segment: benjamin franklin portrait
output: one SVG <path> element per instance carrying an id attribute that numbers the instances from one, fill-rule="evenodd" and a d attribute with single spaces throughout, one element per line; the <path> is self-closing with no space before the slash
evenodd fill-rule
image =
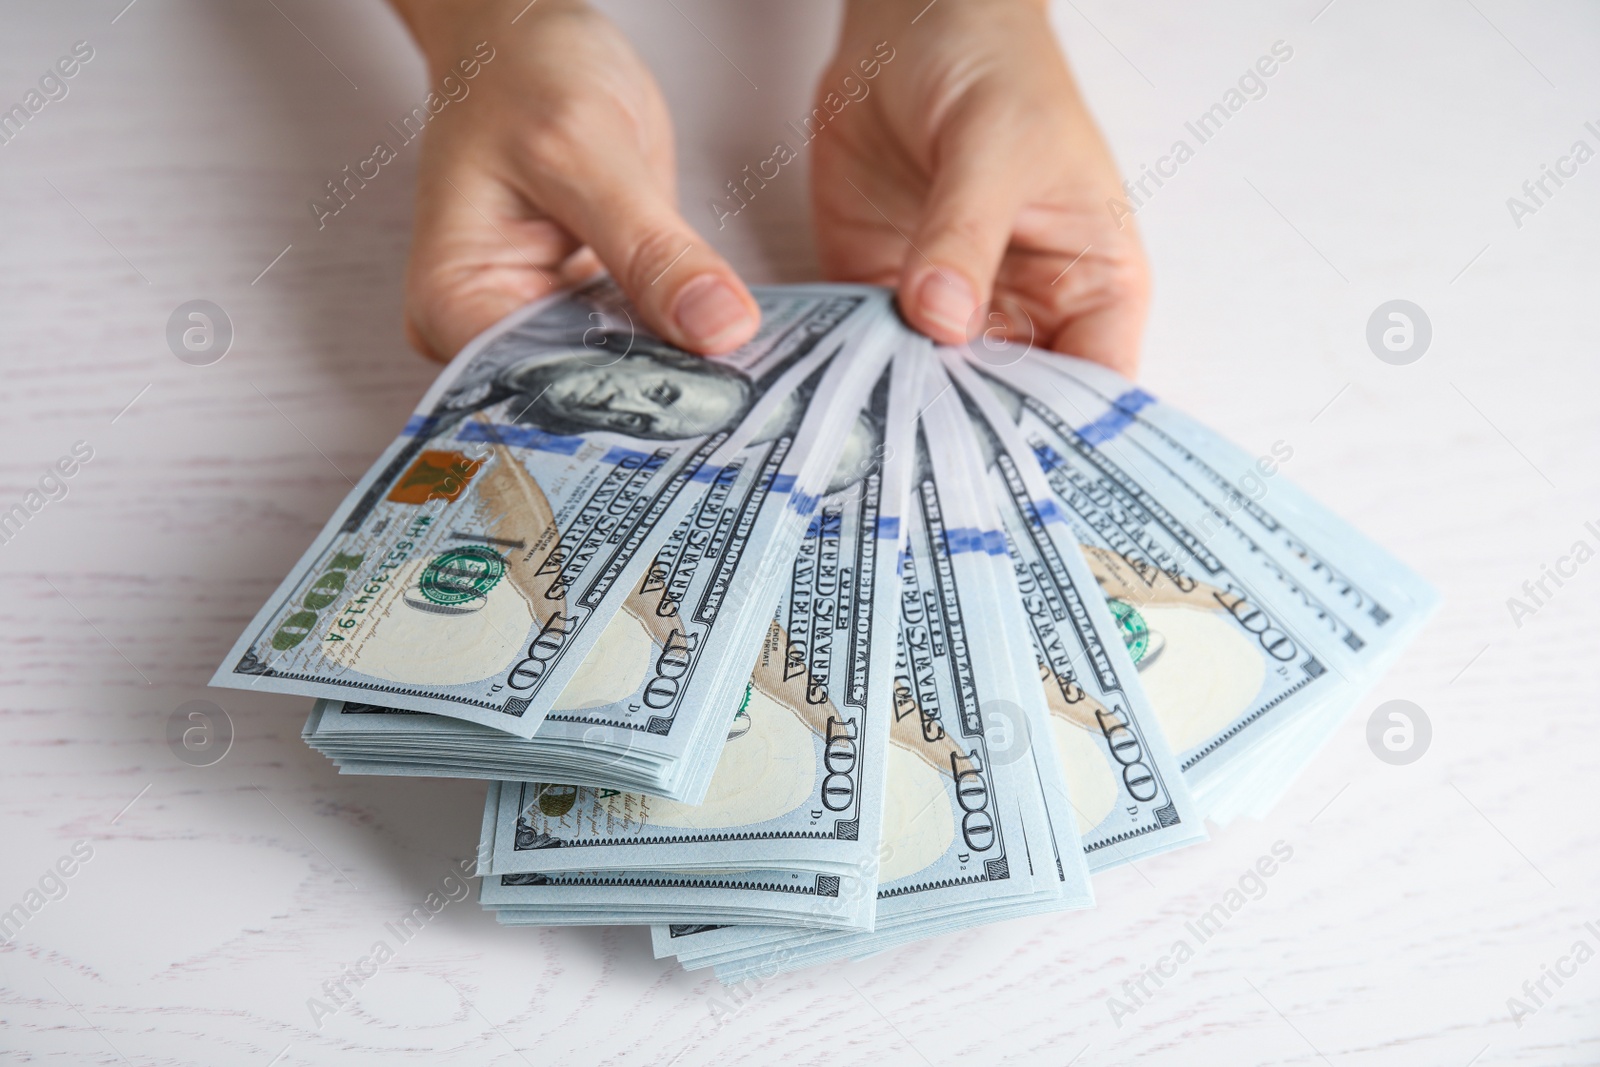
<path id="1" fill-rule="evenodd" d="M 735 426 L 752 405 L 752 385 L 745 376 L 718 361 L 679 351 L 657 341 L 622 333 L 598 331 L 587 339 L 584 347 L 567 356 L 530 358 L 509 366 L 500 377 L 497 399 L 506 400 L 505 413 L 512 424 L 533 425 L 555 435 L 574 435 L 603 430 L 648 440 L 672 440 L 702 436 Z"/>

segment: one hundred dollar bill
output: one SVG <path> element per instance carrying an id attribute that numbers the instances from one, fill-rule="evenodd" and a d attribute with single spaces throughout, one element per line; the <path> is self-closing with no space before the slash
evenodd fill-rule
<path id="1" fill-rule="evenodd" d="M 484 737 L 481 727 L 452 720 L 427 722 L 380 708 L 325 707 L 307 730 L 310 743 L 360 772 L 466 774 L 636 792 L 687 805 L 701 805 L 738 708 L 762 705 L 748 673 L 766 634 L 763 615 L 769 615 L 818 505 L 843 463 L 856 485 L 882 448 L 883 412 L 839 413 L 839 405 L 875 391 L 856 384 L 886 362 L 893 345 L 884 342 L 847 360 L 834 360 L 790 396 L 790 402 L 703 488 L 693 509 L 661 548 L 533 739 Z"/>
<path id="2" fill-rule="evenodd" d="M 1120 416 L 1086 424 L 1067 417 L 1049 356 L 1028 355 L 1008 365 L 950 364 L 977 416 L 1014 456 L 1031 452 L 1045 473 L 1051 504 L 1072 532 L 1112 614 L 1170 746 L 1194 790 L 1269 733 L 1339 699 L 1361 674 L 1348 645 L 1332 638 L 1328 605 L 1287 584 L 1291 572 L 1268 555 L 1207 534 L 1201 505 L 1173 473 L 1152 463 L 1132 463 L 1115 439 L 1124 422 Z"/>
<path id="3" fill-rule="evenodd" d="M 1194 792 L 1209 819 L 1221 825 L 1240 814 L 1264 814 L 1341 722 L 1370 682 L 1393 661 L 1437 606 L 1437 594 L 1412 571 L 1290 482 L 1281 469 L 1295 455 L 1292 442 L 1279 440 L 1260 456 L 1251 456 L 1210 429 L 1105 368 L 1082 360 L 1052 356 L 1030 360 L 1041 373 L 1027 381 L 1029 389 L 1143 485 L 1173 489 L 1169 505 L 1204 543 L 1231 544 L 1239 561 L 1256 565 L 1261 584 L 1306 613 L 1309 642 L 1324 650 L 1351 684 L 1275 728 L 1240 738 L 1251 754 L 1195 781 Z M 978 353 L 973 366 L 982 372 L 987 361 L 1012 362 L 1004 348 Z"/>
<path id="4" fill-rule="evenodd" d="M 467 347 L 436 382 L 401 437 L 384 452 L 231 650 L 212 683 L 369 702 L 465 719 L 524 737 L 532 736 L 695 503 L 737 476 L 726 471 L 764 427 L 779 424 L 817 374 L 887 314 L 882 293 L 861 287 L 795 287 L 757 291 L 764 323 L 757 337 L 730 356 L 712 359 L 689 355 L 633 330 L 631 313 L 607 282 L 525 308 Z M 789 492 L 767 480 L 765 492 Z"/>

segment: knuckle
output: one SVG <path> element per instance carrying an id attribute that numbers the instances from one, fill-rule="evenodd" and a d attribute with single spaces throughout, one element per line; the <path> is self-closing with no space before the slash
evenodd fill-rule
<path id="1" fill-rule="evenodd" d="M 685 252 L 685 245 L 691 244 L 682 232 L 658 224 L 646 227 L 630 237 L 626 262 L 621 265 L 620 274 L 624 288 L 631 293 L 642 303 L 650 301 L 645 294 L 657 286 L 652 285 L 674 260 Z M 657 299 L 664 299 L 668 288 L 658 295 Z M 612 264 L 614 272 L 618 265 Z"/>
<path id="2" fill-rule="evenodd" d="M 1144 256 L 1136 251 L 1114 261 L 1107 272 L 1104 284 L 1110 295 L 1117 300 L 1142 305 L 1148 301 L 1151 290 L 1151 278 Z"/>
<path id="3" fill-rule="evenodd" d="M 512 148 L 522 163 L 537 173 L 568 170 L 587 153 L 597 121 L 593 108 L 580 99 L 569 96 L 557 96 L 542 104 L 533 118 L 520 126 Z"/>
<path id="4" fill-rule="evenodd" d="M 454 294 L 449 287 L 439 284 L 434 279 L 421 279 L 407 284 L 404 311 L 404 318 L 408 335 L 414 346 L 425 354 L 437 359 L 446 358 L 454 354 L 450 349 L 448 324 Z"/>
<path id="5" fill-rule="evenodd" d="M 439 279 L 437 268 L 420 264 L 414 256 L 409 266 L 404 287 L 405 314 L 408 320 L 425 335 L 431 334 L 433 325 L 439 317 L 445 305 L 446 295 Z"/>
<path id="6" fill-rule="evenodd" d="M 937 250 L 930 253 L 937 259 L 951 257 L 957 263 L 980 264 L 999 257 L 1007 243 L 1006 236 L 1000 233 L 991 221 L 979 215 L 967 212 L 947 216 L 939 223 L 931 243 Z"/>
<path id="7" fill-rule="evenodd" d="M 1101 305 L 1124 305 L 1141 308 L 1148 304 L 1151 290 L 1151 278 L 1145 258 L 1138 246 L 1129 244 L 1121 248 L 1106 249 L 1094 248 L 1086 252 L 1078 263 L 1052 288 L 1058 291 L 1054 302 L 1080 306 L 1086 302 Z"/>

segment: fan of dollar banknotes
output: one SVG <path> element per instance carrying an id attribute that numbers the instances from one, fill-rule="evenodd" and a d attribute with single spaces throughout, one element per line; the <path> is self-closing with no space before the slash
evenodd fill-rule
<path id="1" fill-rule="evenodd" d="M 1281 477 L 1282 450 L 1254 458 L 1101 366 L 999 342 L 940 349 L 903 326 L 885 290 L 836 284 L 760 288 L 761 333 L 725 358 L 690 356 L 642 333 L 616 289 L 604 281 L 527 307 L 475 341 L 453 362 L 230 651 L 213 684 L 318 697 L 303 737 L 347 773 L 488 779 L 478 859 L 483 902 L 504 924 L 652 924 L 656 952 L 731 980 L 846 957 L 985 922 L 1092 905 L 1090 873 L 1204 839 L 1203 823 L 1265 812 L 1427 618 L 1436 597 L 1417 576 Z"/>

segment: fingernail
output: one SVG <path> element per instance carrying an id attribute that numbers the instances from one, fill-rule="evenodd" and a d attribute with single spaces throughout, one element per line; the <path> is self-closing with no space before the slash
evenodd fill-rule
<path id="1" fill-rule="evenodd" d="M 970 284 L 957 273 L 936 271 L 927 276 L 917 289 L 917 300 L 922 313 L 936 324 L 945 328 L 952 334 L 965 339 L 968 335 L 968 323 L 978 301 Z"/>
<path id="2" fill-rule="evenodd" d="M 714 274 L 707 274 L 692 280 L 679 291 L 672 317 L 691 344 L 716 352 L 725 351 L 746 340 L 756 324 L 745 303 L 731 286 Z"/>

